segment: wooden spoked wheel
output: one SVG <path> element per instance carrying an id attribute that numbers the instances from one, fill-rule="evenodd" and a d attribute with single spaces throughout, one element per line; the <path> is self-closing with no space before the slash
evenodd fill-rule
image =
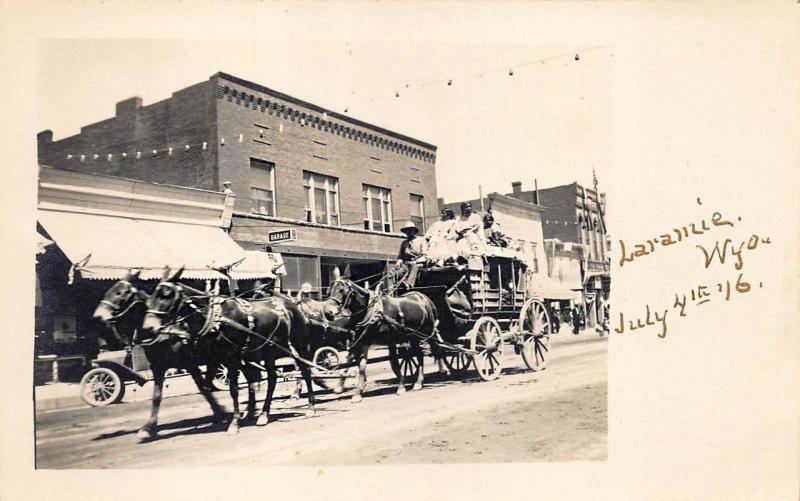
<path id="1" fill-rule="evenodd" d="M 472 358 L 469 354 L 461 352 L 449 352 L 442 355 L 442 361 L 448 370 L 454 375 L 462 374 L 463 372 L 467 370 L 472 362 Z"/>
<path id="2" fill-rule="evenodd" d="M 502 369 L 503 342 L 500 327 L 496 320 L 490 317 L 481 317 L 476 322 L 473 328 L 470 332 L 470 348 L 478 352 L 473 358 L 476 370 L 481 378 L 486 381 L 490 381 L 496 379 L 499 375 Z"/>
<path id="3" fill-rule="evenodd" d="M 124 395 L 124 384 L 118 374 L 112 370 L 104 367 L 99 367 L 90 370 L 83 376 L 80 383 L 81 397 L 88 404 L 92 406 L 103 406 L 115 403 L 121 400 Z"/>
<path id="4" fill-rule="evenodd" d="M 317 349 L 313 355 L 312 362 L 316 365 L 326 370 L 324 371 L 312 366 L 312 376 L 314 383 L 324 388 L 341 391 L 344 384 L 344 377 L 331 377 L 330 373 L 337 370 L 341 360 L 338 350 L 329 346 L 324 346 Z"/>
<path id="5" fill-rule="evenodd" d="M 546 363 L 547 356 L 549 349 L 549 341 L 551 329 L 550 319 L 547 309 L 543 303 L 537 300 L 528 300 L 524 305 L 520 314 L 519 323 L 523 336 L 521 355 L 526 366 L 533 371 L 544 370 Z"/>
<path id="6" fill-rule="evenodd" d="M 415 380 L 417 375 L 417 371 L 421 369 L 418 361 L 410 345 L 399 345 L 393 348 L 389 346 L 390 358 L 390 364 L 393 372 L 398 379 L 402 378 Z"/>

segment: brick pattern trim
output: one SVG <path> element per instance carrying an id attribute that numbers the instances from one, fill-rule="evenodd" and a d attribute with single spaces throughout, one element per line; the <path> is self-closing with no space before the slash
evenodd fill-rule
<path id="1" fill-rule="evenodd" d="M 224 100 L 258 111 L 307 126 L 379 148 L 422 160 L 431 164 L 435 163 L 436 155 L 401 141 L 391 140 L 379 135 L 330 119 L 325 120 L 321 114 L 311 113 L 299 110 L 286 105 L 239 90 L 226 85 L 217 85 L 216 94 L 217 99 Z"/>

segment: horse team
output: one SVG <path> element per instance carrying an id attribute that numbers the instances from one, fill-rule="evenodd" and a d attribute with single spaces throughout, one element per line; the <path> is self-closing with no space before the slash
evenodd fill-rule
<path id="1" fill-rule="evenodd" d="M 307 388 L 309 407 L 305 415 L 314 416 L 316 400 L 310 374 L 314 351 L 326 344 L 325 338 L 333 331 L 349 335 L 350 359 L 359 363 L 352 402 L 360 402 L 366 386 L 367 355 L 371 345 L 388 346 L 395 354 L 397 344 L 408 343 L 418 363 L 413 389 L 421 389 L 424 382 L 422 342 L 428 341 L 434 354 L 438 352 L 434 336 L 438 322 L 436 308 L 427 296 L 415 291 L 396 298 L 388 292 L 372 292 L 347 279 L 337 278 L 332 285 L 327 299 L 320 301 L 307 299 L 300 301 L 273 290 L 235 296 L 218 295 L 195 289 L 181 280 L 182 268 L 174 272 L 166 267 L 161 279 L 150 294 L 144 290 L 148 283 L 141 279 L 138 272 L 132 272 L 109 289 L 95 311 L 94 317 L 104 322 L 122 342 L 140 344 L 143 348 L 153 374 L 154 385 L 150 418 L 136 434 L 141 441 L 157 439 L 158 416 L 166 370 L 173 368 L 186 369 L 213 411 L 215 421 L 221 421 L 226 415 L 203 378 L 199 367 L 224 364 L 228 369 L 233 410 L 227 434 L 236 434 L 243 419 L 239 403 L 238 375 L 243 372 L 248 384 L 247 418 L 262 427 L 268 423 L 271 404 L 277 381 L 276 359 L 289 356 L 294 358 Z M 268 386 L 263 406 L 259 412 L 255 411 L 255 390 L 261 374 L 249 362 L 262 363 L 266 369 Z M 405 392 L 405 374 L 399 376 L 397 394 Z"/>

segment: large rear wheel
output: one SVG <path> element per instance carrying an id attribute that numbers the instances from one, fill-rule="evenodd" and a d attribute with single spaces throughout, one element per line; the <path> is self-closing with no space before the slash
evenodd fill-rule
<path id="1" fill-rule="evenodd" d="M 531 299 L 526 302 L 521 310 L 519 322 L 523 337 L 521 355 L 526 366 L 533 371 L 544 370 L 549 349 L 549 341 L 551 330 L 550 317 L 544 304 L 540 301 Z"/>

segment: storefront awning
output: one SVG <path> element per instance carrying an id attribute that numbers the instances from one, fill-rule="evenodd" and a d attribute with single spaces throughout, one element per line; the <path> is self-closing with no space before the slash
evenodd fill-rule
<path id="1" fill-rule="evenodd" d="M 546 275 L 536 273 L 528 275 L 527 282 L 529 294 L 538 299 L 563 300 L 574 300 L 581 301 L 581 291 L 575 291 L 563 285 L 558 281 Z"/>
<path id="2" fill-rule="evenodd" d="M 231 275 L 238 280 L 273 278 L 277 275 L 286 275 L 286 270 L 281 255 L 276 253 L 271 253 L 260 251 L 244 251 L 245 257 L 244 261 L 232 269 Z"/>
<path id="3" fill-rule="evenodd" d="M 226 266 L 244 259 L 246 253 L 221 229 L 214 226 L 145 220 L 103 215 L 44 210 L 40 209 L 37 216 L 39 222 L 68 258 L 74 263 L 75 269 L 84 279 L 118 279 L 126 276 L 129 269 L 136 268 L 141 270 L 142 279 L 160 278 L 164 267 L 168 266 L 174 270 L 181 266 L 186 267 L 182 277 L 204 279 L 222 277 L 210 267 Z"/>

